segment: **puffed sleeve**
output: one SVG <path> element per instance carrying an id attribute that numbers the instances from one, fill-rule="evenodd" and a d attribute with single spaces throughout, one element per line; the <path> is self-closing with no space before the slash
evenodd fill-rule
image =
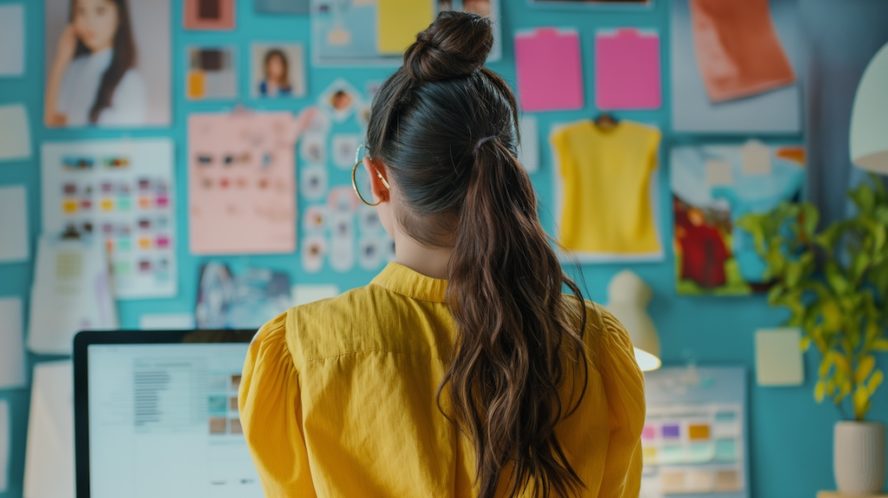
<path id="1" fill-rule="evenodd" d="M 309 466 L 302 425 L 298 374 L 286 342 L 287 313 L 284 313 L 263 326 L 254 338 L 249 348 L 243 370 L 239 395 L 239 411 L 244 434 L 264 488 L 267 498 L 304 497 L 315 497 Z"/>
<path id="2" fill-rule="evenodd" d="M 642 467 L 641 435 L 645 417 L 644 379 L 635 359 L 633 346 L 627 332 L 620 322 L 609 313 L 599 307 L 603 323 L 598 356 L 600 369 L 608 405 L 610 434 L 602 486 L 599 494 L 599 498 L 635 498 L 639 496 Z"/>

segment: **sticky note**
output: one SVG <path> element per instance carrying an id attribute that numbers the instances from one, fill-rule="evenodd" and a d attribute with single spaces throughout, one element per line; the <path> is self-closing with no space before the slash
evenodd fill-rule
<path id="1" fill-rule="evenodd" d="M 519 161 L 528 173 L 536 173 L 539 169 L 539 159 L 540 155 L 539 146 L 539 136 L 537 119 L 533 116 L 525 115 L 519 119 L 519 125 L 521 142 L 519 150 Z"/>
<path id="2" fill-rule="evenodd" d="M 0 5 L 0 77 L 12 77 L 24 75 L 25 64 L 24 60 L 25 48 L 24 28 L 25 24 L 23 4 L 10 4 L 8 5 Z"/>
<path id="3" fill-rule="evenodd" d="M 577 31 L 571 29 L 539 28 L 516 34 L 515 44 L 518 87 L 521 107 L 523 111 L 575 110 L 584 107 L 583 82 L 579 35 Z"/>
<path id="4" fill-rule="evenodd" d="M 401 54 L 416 38 L 416 34 L 427 28 L 434 18 L 434 3 L 430 0 L 378 0 L 377 7 L 377 49 L 380 54 Z"/>
<path id="5" fill-rule="evenodd" d="M 804 380 L 802 353 L 800 347 L 801 335 L 799 329 L 771 329 L 757 331 L 755 337 L 756 363 L 756 374 L 757 384 L 761 386 L 797 386 L 802 384 Z"/>
<path id="6" fill-rule="evenodd" d="M 645 426 L 642 433 L 642 439 L 647 440 L 655 439 L 656 437 L 656 428 L 653 426 Z"/>
<path id="7" fill-rule="evenodd" d="M 0 105 L 0 161 L 23 160 L 31 157 L 31 139 L 28 115 L 24 106 L 20 104 Z"/>
<path id="8" fill-rule="evenodd" d="M 659 36 L 656 32 L 625 29 L 598 31 L 595 40 L 595 70 L 596 106 L 601 109 L 658 109 L 661 105 L 661 77 Z"/>
<path id="9" fill-rule="evenodd" d="M 140 330 L 190 330 L 195 328 L 195 319 L 193 313 L 154 313 L 152 314 L 144 314 L 140 317 L 139 326 Z"/>
<path id="10" fill-rule="evenodd" d="M 24 358 L 24 350 L 22 310 L 22 302 L 20 298 L 0 298 L 0 389 L 19 388 L 26 384 L 26 374 Z"/>
<path id="11" fill-rule="evenodd" d="M 27 200 L 26 189 L 22 186 L 12 186 L 8 187 L 0 187 L 0 263 L 26 261 L 29 257 L 29 241 L 27 211 Z"/>
<path id="12" fill-rule="evenodd" d="M 744 174 L 751 175 L 770 175 L 772 172 L 772 167 L 770 151 L 769 147 L 757 140 L 751 140 L 744 145 L 741 151 L 741 161 Z"/>

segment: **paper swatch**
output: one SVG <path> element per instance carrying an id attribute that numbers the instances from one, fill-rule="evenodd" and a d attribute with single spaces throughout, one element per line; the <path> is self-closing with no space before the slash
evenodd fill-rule
<path id="1" fill-rule="evenodd" d="M 596 104 L 599 109 L 658 109 L 661 105 L 661 80 L 659 35 L 655 32 L 641 31 L 634 29 L 619 29 L 596 32 L 595 45 Z"/>
<path id="2" fill-rule="evenodd" d="M 5 492 L 8 487 L 8 480 L 11 446 L 10 439 L 11 431 L 9 413 L 9 406 L 7 400 L 0 400 L 0 493 Z"/>
<path id="3" fill-rule="evenodd" d="M 75 498 L 74 470 L 73 369 L 71 361 L 55 361 L 36 364 L 34 369 L 25 461 L 24 484 L 24 496 L 30 498 Z"/>
<path id="4" fill-rule="evenodd" d="M 0 298 L 0 389 L 18 388 L 26 385 L 26 374 L 24 356 L 23 338 L 22 301 L 18 298 Z"/>
<path id="5" fill-rule="evenodd" d="M 416 38 L 416 34 L 424 30 L 434 20 L 434 3 L 429 0 L 377 0 L 377 47 L 380 54 L 401 54 Z"/>
<path id="6" fill-rule="evenodd" d="M 795 76 L 775 30 L 769 10 L 768 0 L 751 0 L 740 3 L 717 0 L 691 0 L 690 4 L 696 59 L 710 99 L 715 103 L 754 95 L 792 84 L 795 80 Z"/>
<path id="7" fill-rule="evenodd" d="M 108 273 L 107 255 L 97 240 L 51 240 L 44 235 L 38 244 L 37 259 L 34 283 L 32 287 L 27 346 L 31 351 L 41 354 L 71 354 L 73 337 L 79 330 L 118 329 L 117 315 L 111 290 L 112 285 Z"/>
<path id="8" fill-rule="evenodd" d="M 140 317 L 139 326 L 140 330 L 190 330 L 195 328 L 195 319 L 193 314 L 189 313 L 158 313 L 154 314 L 144 314 Z"/>
<path id="9" fill-rule="evenodd" d="M 520 118 L 519 123 L 521 143 L 519 150 L 519 161 L 528 173 L 534 173 L 538 171 L 539 167 L 540 154 L 539 147 L 539 136 L 538 125 L 536 117 L 529 115 L 525 115 Z"/>
<path id="10" fill-rule="evenodd" d="M 86 237 L 91 235 L 101 241 L 110 259 L 116 298 L 151 298 L 174 296 L 177 290 L 175 245 L 176 237 L 174 207 L 173 144 L 168 139 L 145 139 L 133 140 L 110 140 L 44 143 L 42 150 L 43 233 L 53 236 L 64 234 Z"/>
<path id="11" fill-rule="evenodd" d="M 27 213 L 27 197 L 25 188 L 21 186 L 12 186 L 8 187 L 0 187 L 0 263 L 24 261 L 29 258 L 29 239 Z"/>
<path id="12" fill-rule="evenodd" d="M 25 67 L 24 59 L 25 47 L 24 27 L 25 25 L 23 5 L 19 4 L 0 5 L 0 77 L 23 76 Z"/>
<path id="13" fill-rule="evenodd" d="M 20 160 L 31 158 L 31 140 L 28 116 L 26 108 L 22 104 L 0 105 L 0 161 Z"/>
<path id="14" fill-rule="evenodd" d="M 244 112 L 236 114 L 192 114 L 189 119 L 189 226 L 191 251 L 196 254 L 229 254 L 290 253 L 296 248 L 296 198 L 294 149 L 298 133 L 296 119 L 288 112 L 260 113 Z"/>
<path id="15" fill-rule="evenodd" d="M 184 28 L 192 30 L 231 30 L 235 28 L 236 20 L 236 15 L 235 0 L 185 0 Z"/>
<path id="16" fill-rule="evenodd" d="M 518 87 L 521 107 L 524 112 L 558 110 L 570 110 L 581 109 L 584 104 L 582 67 L 579 36 L 576 30 L 549 28 L 540 28 L 530 31 L 518 32 L 515 42 Z"/>

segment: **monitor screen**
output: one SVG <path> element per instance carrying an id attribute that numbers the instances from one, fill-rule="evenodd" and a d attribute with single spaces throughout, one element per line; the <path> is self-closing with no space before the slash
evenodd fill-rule
<path id="1" fill-rule="evenodd" d="M 237 395 L 247 343 L 203 343 L 199 344 L 92 344 L 88 346 L 89 467 L 91 498 L 147 498 L 166 497 L 211 498 L 261 498 L 263 493 L 243 435 L 238 414 Z"/>

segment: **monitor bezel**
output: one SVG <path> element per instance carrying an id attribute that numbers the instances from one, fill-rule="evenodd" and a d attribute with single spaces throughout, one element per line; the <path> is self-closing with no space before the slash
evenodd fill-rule
<path id="1" fill-rule="evenodd" d="M 250 343 L 257 330 L 249 329 L 219 330 L 199 329 L 197 330 L 156 330 L 149 331 L 133 330 L 97 331 L 82 331 L 76 334 L 73 341 L 74 418 L 75 472 L 75 489 L 77 498 L 90 498 L 90 453 L 89 422 L 89 371 L 88 348 L 95 345 L 186 344 Z"/>

